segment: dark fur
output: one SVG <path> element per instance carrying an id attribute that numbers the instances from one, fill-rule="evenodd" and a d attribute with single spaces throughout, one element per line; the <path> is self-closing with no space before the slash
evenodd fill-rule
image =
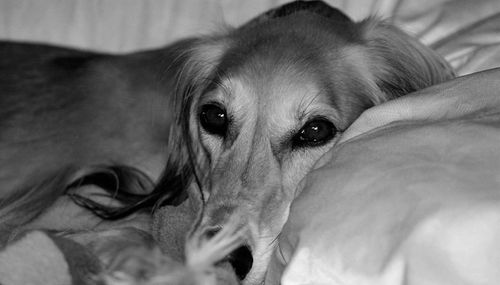
<path id="1" fill-rule="evenodd" d="M 0 107 L 0 227 L 3 238 L 11 230 L 29 222 L 50 206 L 61 195 L 78 183 L 96 184 L 107 190 L 125 205 L 122 209 L 110 209 L 79 196 L 74 196 L 77 202 L 91 208 L 105 218 L 119 218 L 139 208 L 151 208 L 163 196 L 185 189 L 187 168 L 180 167 L 183 153 L 172 149 L 179 149 L 178 131 L 170 126 L 176 119 L 176 101 L 173 96 L 175 68 L 173 64 L 184 49 L 185 41 L 162 49 L 122 55 L 113 55 L 82 51 L 39 44 L 0 42 Z M 159 193 L 149 197 L 153 185 L 166 164 L 167 170 L 161 181 L 169 185 Z M 150 165 L 146 164 L 152 159 L 157 160 Z"/>

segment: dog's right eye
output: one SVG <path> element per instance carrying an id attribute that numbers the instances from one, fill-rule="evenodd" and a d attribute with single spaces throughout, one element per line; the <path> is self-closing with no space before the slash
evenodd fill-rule
<path id="1" fill-rule="evenodd" d="M 211 103 L 211 104 L 202 105 L 199 117 L 200 122 L 202 127 L 208 132 L 212 134 L 224 137 L 227 131 L 228 125 L 228 120 L 226 112 L 223 108 L 216 104 Z"/>
<path id="2" fill-rule="evenodd" d="M 311 147 L 320 146 L 326 143 L 332 139 L 336 134 L 337 130 L 333 124 L 329 121 L 323 118 L 317 118 L 306 123 L 293 139 L 293 143 L 295 147 Z"/>

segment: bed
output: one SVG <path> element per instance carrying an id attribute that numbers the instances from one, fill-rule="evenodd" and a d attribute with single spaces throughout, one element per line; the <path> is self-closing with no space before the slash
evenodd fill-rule
<path id="1" fill-rule="evenodd" d="M 385 17 L 436 50 L 448 60 L 460 77 L 454 80 L 369 109 L 344 133 L 339 143 L 328 152 L 301 184 L 269 269 L 265 284 L 353 284 L 357 285 L 500 284 L 500 178 L 500 153 L 497 149 L 500 144 L 500 82 L 500 13 L 500 1 L 492 0 L 471 1 L 459 0 L 420 1 L 412 0 L 334 0 L 326 2 L 343 10 L 354 19 L 361 19 L 373 13 Z M 39 2 L 34 0 L 12 1 L 0 1 L 3 23 L 0 27 L 0 36 L 10 39 L 40 41 L 117 52 L 122 52 L 159 46 L 188 35 L 214 31 L 221 21 L 236 26 L 257 14 L 286 1 L 261 0 L 257 1 L 134 1 L 130 0 L 114 1 L 84 0 Z M 0 252 L 0 284 L 66 284 L 84 282 L 81 270 L 94 271 L 92 256 L 81 246 L 41 232 L 34 232 Z M 153 232 L 163 251 L 171 253 L 173 261 L 180 259 L 182 237 L 172 233 L 185 232 L 186 222 L 191 216 L 189 204 L 179 208 L 165 207 L 154 215 Z M 31 273 L 21 274 L 24 279 L 7 279 L 14 271 Z"/>

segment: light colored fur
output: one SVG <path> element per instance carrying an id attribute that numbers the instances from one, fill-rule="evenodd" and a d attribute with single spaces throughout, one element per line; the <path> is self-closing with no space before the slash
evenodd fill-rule
<path id="1" fill-rule="evenodd" d="M 386 22 L 371 18 L 359 23 L 344 23 L 354 34 L 348 36 L 339 34 L 339 27 L 329 27 L 332 23 L 312 13 L 303 12 L 296 15 L 268 21 L 212 39 L 210 45 L 201 44 L 190 54 L 193 66 L 204 65 L 196 76 L 182 77 L 185 86 L 190 86 L 189 95 L 188 130 L 192 139 L 192 149 L 199 167 L 197 175 L 201 182 L 203 210 L 188 239 L 187 250 L 189 258 L 202 257 L 213 244 L 211 240 L 239 240 L 241 245 L 249 245 L 254 261 L 251 269 L 243 284 L 260 284 L 265 274 L 269 258 L 276 245 L 276 239 L 285 221 L 298 184 L 320 157 L 333 145 L 340 135 L 364 109 L 410 92 L 450 79 L 453 75 L 446 63 L 427 48 Z M 331 121 L 339 131 L 336 137 L 322 146 L 294 149 L 290 147 L 290 138 L 313 116 L 320 116 Z M 208 133 L 200 126 L 198 109 L 208 102 L 217 102 L 226 109 L 233 135 L 223 138 Z M 229 225 L 238 227 L 234 232 L 244 233 L 243 239 L 227 236 L 226 232 L 211 237 L 208 233 L 219 228 L 223 229 Z M 212 79 L 215 83 L 206 93 Z M 224 42 L 218 46 L 212 41 Z"/>

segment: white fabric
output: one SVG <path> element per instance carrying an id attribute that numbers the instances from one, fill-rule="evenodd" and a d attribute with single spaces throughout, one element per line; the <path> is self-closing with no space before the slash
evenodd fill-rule
<path id="1" fill-rule="evenodd" d="M 500 285 L 500 150 L 500 68 L 458 79 L 382 105 L 367 112 L 349 128 L 345 135 L 307 178 L 300 193 L 292 206 L 289 220 L 280 238 L 280 246 L 273 259 L 269 280 L 278 280 L 282 272 L 282 285 L 307 284 L 354 285 Z"/>

